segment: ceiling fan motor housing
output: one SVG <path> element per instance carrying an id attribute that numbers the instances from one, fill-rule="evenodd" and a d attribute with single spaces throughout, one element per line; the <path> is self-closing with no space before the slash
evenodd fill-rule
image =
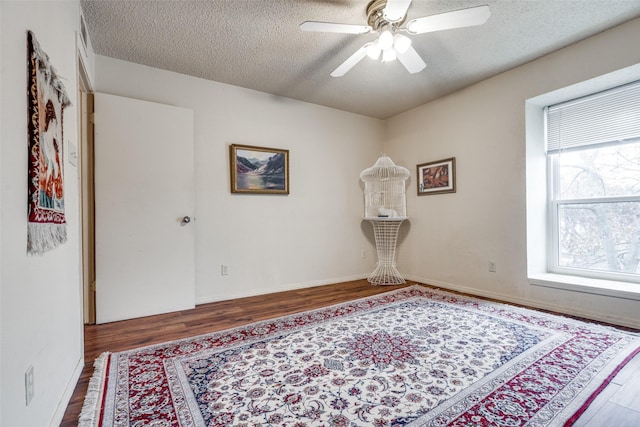
<path id="1" fill-rule="evenodd" d="M 387 4 L 387 0 L 373 0 L 368 5 L 366 10 L 367 16 L 367 24 L 375 31 L 387 28 L 392 31 L 396 30 L 406 21 L 406 14 L 400 19 L 392 22 L 387 20 L 384 16 L 384 10 Z"/>

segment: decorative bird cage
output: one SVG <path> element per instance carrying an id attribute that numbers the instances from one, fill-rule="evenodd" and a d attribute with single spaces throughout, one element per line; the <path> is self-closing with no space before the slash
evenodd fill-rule
<path id="1" fill-rule="evenodd" d="M 361 172 L 360 177 L 365 184 L 364 194 L 365 204 L 365 218 L 406 218 L 406 205 L 405 182 L 410 176 L 409 170 L 400 166 L 396 166 L 392 160 L 386 156 L 381 156 L 373 166 Z"/>
<path id="2" fill-rule="evenodd" d="M 392 285 L 405 283 L 404 279 L 396 268 L 395 255 L 398 233 L 401 224 L 406 218 L 406 205 L 405 182 L 410 176 L 408 169 L 395 165 L 389 157 L 381 156 L 373 166 L 363 171 L 360 175 L 361 180 L 365 183 L 364 193 L 365 197 L 365 217 L 373 226 L 378 258 L 376 269 L 368 276 L 368 281 L 375 285 Z"/>

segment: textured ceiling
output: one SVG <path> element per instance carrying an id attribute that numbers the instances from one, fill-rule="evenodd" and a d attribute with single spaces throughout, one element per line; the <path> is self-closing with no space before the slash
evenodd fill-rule
<path id="1" fill-rule="evenodd" d="M 354 35 L 301 32 L 297 25 L 307 20 L 366 25 L 366 1 L 332 0 L 253 0 L 169 1 L 147 0 L 142 1 L 84 0 L 82 6 L 95 53 L 141 64 L 383 119 L 405 111 L 640 16 L 640 0 L 489 0 L 467 1 L 445 0 L 414 0 L 408 11 L 409 19 L 485 4 L 490 6 L 492 14 L 485 25 L 411 36 L 414 47 L 427 64 L 427 69 L 411 76 L 397 61 L 386 65 L 366 58 L 341 78 L 332 78 L 329 74 L 363 44 L 376 38 L 377 34 Z"/>

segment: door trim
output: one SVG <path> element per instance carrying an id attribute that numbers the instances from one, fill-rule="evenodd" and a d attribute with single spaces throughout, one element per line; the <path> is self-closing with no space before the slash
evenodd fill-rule
<path id="1" fill-rule="evenodd" d="M 79 140 L 80 196 L 81 236 L 81 259 L 83 314 L 84 324 L 95 324 L 96 320 L 95 279 L 95 202 L 94 179 L 94 125 L 93 121 L 94 101 L 91 85 L 82 56 L 78 55 Z"/>

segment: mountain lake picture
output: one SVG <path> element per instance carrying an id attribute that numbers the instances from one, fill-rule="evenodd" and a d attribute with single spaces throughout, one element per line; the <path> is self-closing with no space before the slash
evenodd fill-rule
<path id="1" fill-rule="evenodd" d="M 236 193 L 289 194 L 288 174 L 288 150 L 239 145 L 234 144 L 230 146 L 231 192 Z"/>

